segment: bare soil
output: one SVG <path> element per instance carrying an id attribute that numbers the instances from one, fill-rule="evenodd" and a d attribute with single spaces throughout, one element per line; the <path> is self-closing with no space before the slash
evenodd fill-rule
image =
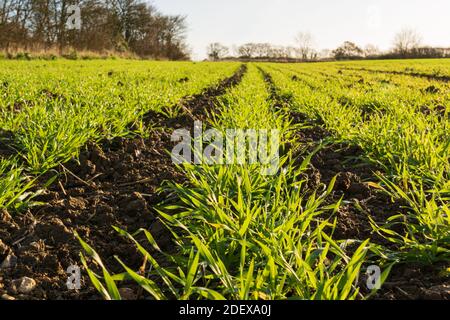
<path id="1" fill-rule="evenodd" d="M 362 71 L 372 73 L 390 74 L 395 75 L 408 76 L 427 79 L 429 80 L 433 80 L 443 82 L 450 82 L 450 78 L 449 76 L 441 75 L 437 75 L 424 73 L 414 72 L 405 72 L 390 70 L 378 70 L 363 68 L 352 68 L 346 67 L 348 68 L 342 68 L 343 70 L 356 71 Z"/>
<path id="2" fill-rule="evenodd" d="M 0 214 L 0 265 L 0 299 L 101 299 L 84 274 L 81 289 L 73 291 L 67 289 L 67 268 L 72 265 L 81 265 L 79 255 L 82 249 L 74 234 L 75 231 L 97 251 L 112 272 L 124 272 L 113 256 L 117 255 L 129 266 L 137 270 L 144 262 L 142 257 L 131 243 L 119 236 L 111 227 L 116 226 L 131 232 L 144 228 L 150 230 L 160 246 L 171 250 L 171 236 L 158 221 L 155 206 L 170 199 L 171 195 L 158 190 L 166 181 L 183 182 L 185 177 L 175 168 L 168 152 L 174 146 L 169 137 L 172 130 L 183 127 L 190 128 L 194 119 L 201 118 L 206 109 L 213 107 L 213 101 L 231 87 L 238 84 L 246 70 L 245 65 L 231 77 L 195 96 L 185 98 L 182 103 L 183 112 L 176 118 L 172 119 L 150 112 L 146 115 L 145 121 L 160 129 L 152 130 L 148 138 L 118 138 L 96 144 L 90 143 L 82 151 L 78 161 L 74 160 L 57 168 L 58 179 L 35 200 L 46 203 L 22 213 L 3 210 Z M 22 290 L 19 285 L 24 276 L 34 280 L 36 286 L 30 291 Z M 139 290 L 132 287 L 121 288 L 125 297 L 131 299 L 139 298 Z M 56 173 L 50 172 L 41 178 L 42 183 L 37 190 Z"/>
<path id="3" fill-rule="evenodd" d="M 355 239 L 360 240 L 371 239 L 372 243 L 379 244 L 393 250 L 398 249 L 391 243 L 372 231 L 368 217 L 369 214 L 379 225 L 383 225 L 390 216 L 407 212 L 407 204 L 393 199 L 377 188 L 372 187 L 371 182 L 378 182 L 375 174 L 379 169 L 363 160 L 364 154 L 360 147 L 344 144 L 332 144 L 325 147 L 313 156 L 308 174 L 310 187 L 314 188 L 321 184 L 328 185 L 333 177 L 337 177 L 335 185 L 331 195 L 331 203 L 335 202 L 342 198 L 343 202 L 337 213 L 337 224 L 333 239 L 339 240 Z M 393 267 L 390 277 L 377 294 L 376 299 L 402 300 L 421 299 L 443 299 L 450 300 L 450 281 L 448 273 L 442 275 L 443 271 L 450 267 L 450 262 L 431 265 L 409 264 L 399 264 Z M 311 146 L 310 150 L 332 134 L 318 126 L 309 129 L 305 129 L 299 132 L 300 141 Z M 407 232 L 399 227 L 395 231 L 401 234 Z M 300 157 L 299 162 L 304 159 Z"/>
<path id="4" fill-rule="evenodd" d="M 0 293 L 19 299 L 77 299 L 98 297 L 89 282 L 84 279 L 81 291 L 69 291 L 66 286 L 67 275 L 66 270 L 71 265 L 80 265 L 79 254 L 81 248 L 74 234 L 74 230 L 98 251 L 112 271 L 120 271 L 113 257 L 118 254 L 128 265 L 137 269 L 143 262 L 141 257 L 130 243 L 120 237 L 111 227 L 116 226 L 132 232 L 140 228 L 146 228 L 154 232 L 162 246 L 169 245 L 170 238 L 158 222 L 153 207 L 168 196 L 157 192 L 163 181 L 182 181 L 183 177 L 173 166 L 170 157 L 164 150 L 171 148 L 170 135 L 164 131 L 154 132 L 148 139 L 137 138 L 131 139 L 115 139 L 100 146 L 95 144 L 89 144 L 81 154 L 79 164 L 74 161 L 59 169 L 60 177 L 37 200 L 46 204 L 29 210 L 25 214 L 3 212 L 0 222 L 0 238 L 4 244 L 2 259 L 8 255 L 16 257 L 16 265 L 0 271 Z M 22 294 L 14 289 L 14 281 L 24 276 L 34 279 L 38 286 L 29 294 Z"/>
<path id="5" fill-rule="evenodd" d="M 68 290 L 66 284 L 67 277 L 66 270 L 70 265 L 80 265 L 79 254 L 81 247 L 74 235 L 74 231 L 95 248 L 112 272 L 123 271 L 113 256 L 118 255 L 128 265 L 136 270 L 142 266 L 144 261 L 133 245 L 118 235 L 111 227 L 116 226 L 132 232 L 140 228 L 145 228 L 151 231 L 160 246 L 168 250 L 172 247 L 171 236 L 158 221 L 155 207 L 162 202 L 171 200 L 171 195 L 158 190 L 167 181 L 184 182 L 184 177 L 173 165 L 167 150 L 171 150 L 170 132 L 177 128 L 191 128 L 194 119 L 204 119 L 206 110 L 214 108 L 215 99 L 231 87 L 239 83 L 246 70 L 243 66 L 235 75 L 193 97 L 187 97 L 183 102 L 181 115 L 170 119 L 158 113 L 150 112 L 144 117 L 146 121 L 159 128 L 152 131 L 148 138 L 119 138 L 97 144 L 88 144 L 82 151 L 78 161 L 73 160 L 57 169 L 58 178 L 37 200 L 44 202 L 42 206 L 31 208 L 24 213 L 0 211 L 0 265 L 6 261 L 9 267 L 0 268 L 0 299 L 101 299 L 84 274 L 82 281 L 82 289 L 77 291 Z M 333 237 L 337 240 L 356 239 L 363 240 L 370 238 L 372 242 L 390 246 L 385 240 L 373 234 L 367 218 L 368 213 L 380 224 L 394 214 L 404 212 L 406 204 L 395 201 L 368 183 L 377 181 L 374 173 L 379 169 L 363 160 L 363 151 L 358 147 L 342 143 L 332 143 L 327 145 L 312 158 L 310 169 L 307 173 L 308 184 L 314 189 L 329 183 L 333 177 L 338 176 L 329 202 L 343 198 L 344 202 L 337 214 L 338 224 Z M 396 266 L 375 299 L 450 299 L 449 278 L 440 274 L 443 269 L 450 267 L 448 263 L 429 266 L 408 264 Z M 312 151 L 317 144 L 330 138 L 332 134 L 325 130 L 317 123 L 312 123 L 310 128 L 298 131 L 298 140 L 308 147 L 295 155 L 301 163 L 307 151 Z M 282 109 L 289 101 L 289 96 L 282 96 L 266 74 L 274 109 Z M 13 152 L 8 145 L 11 135 L 2 132 L 0 142 L 0 156 L 8 156 Z M 28 277 L 36 281 L 36 287 L 30 292 L 22 292 L 17 284 L 22 277 Z M 133 284 L 120 289 L 124 296 L 130 299 L 140 298 L 139 291 Z M 303 123 L 309 121 L 307 115 L 292 113 L 293 121 Z M 41 179 L 43 183 L 51 177 L 50 173 Z"/>
<path id="6" fill-rule="evenodd" d="M 306 155 L 310 153 L 320 144 L 325 143 L 323 148 L 313 156 L 306 177 L 310 188 L 317 189 L 328 185 L 335 176 L 336 180 L 329 202 L 334 203 L 342 199 L 342 204 L 336 215 L 337 219 L 337 224 L 333 238 L 337 240 L 345 240 L 350 239 L 363 240 L 370 239 L 372 243 L 383 245 L 391 249 L 396 250 L 392 243 L 374 233 L 368 219 L 368 215 L 381 226 L 390 217 L 408 211 L 407 204 L 393 199 L 385 193 L 374 186 L 371 182 L 377 183 L 379 179 L 375 176 L 382 171 L 364 159 L 364 152 L 360 147 L 346 143 L 335 143 L 331 133 L 324 129 L 320 121 L 311 119 L 306 115 L 301 113 L 289 112 L 294 123 L 307 124 L 307 128 L 301 129 L 297 134 L 299 145 L 303 147 L 294 154 L 300 166 Z M 442 273 L 450 267 L 450 262 L 431 265 L 407 264 L 399 264 L 394 266 L 388 279 L 374 299 L 400 300 L 423 299 L 441 299 L 450 300 L 450 279 L 448 273 Z M 275 109 L 280 109 L 289 104 L 290 96 L 282 95 L 271 79 L 270 75 L 260 69 L 271 93 L 271 98 Z M 406 231 L 399 228 L 393 230 L 401 233 Z M 294 77 L 291 81 L 299 81 Z"/>
<path id="7" fill-rule="evenodd" d="M 13 140 L 14 136 L 12 132 L 3 130 L 0 129 L 0 158 L 9 158 L 9 157 L 14 155 L 18 152 L 13 148 Z"/>

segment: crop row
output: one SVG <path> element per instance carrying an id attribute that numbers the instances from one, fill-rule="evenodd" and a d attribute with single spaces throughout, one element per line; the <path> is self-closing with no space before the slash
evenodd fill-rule
<path id="1" fill-rule="evenodd" d="M 61 61 L 54 63 L 36 61 L 30 62 L 19 62 L 3 61 L 0 70 L 0 118 L 2 154 L 0 166 L 0 207 L 20 206 L 24 204 L 25 197 L 30 195 L 24 192 L 31 187 L 36 176 L 44 173 L 64 162 L 77 157 L 80 149 L 89 141 L 97 141 L 137 133 L 145 135 L 146 128 L 141 117 L 150 110 L 173 115 L 179 111 L 175 106 L 182 98 L 201 93 L 205 88 L 213 85 L 234 72 L 239 64 L 209 64 L 119 61 L 98 62 L 94 61 L 79 62 Z"/>
<path id="2" fill-rule="evenodd" d="M 350 88 L 342 85 L 346 76 L 331 78 L 318 74 L 314 74 L 312 66 L 305 74 L 301 67 L 285 67 L 290 72 L 284 72 L 282 68 L 272 68 L 272 75 L 277 86 L 284 92 L 292 96 L 292 108 L 307 115 L 323 124 L 334 136 L 336 141 L 343 141 L 362 148 L 366 160 L 382 168 L 383 172 L 379 177 L 380 186 L 395 199 L 403 201 L 408 212 L 404 214 L 393 212 L 391 218 L 382 226 L 374 225 L 374 229 L 399 248 L 393 254 L 391 259 L 410 260 L 432 263 L 441 260 L 448 261 L 449 256 L 450 216 L 449 194 L 450 180 L 450 144 L 448 112 L 444 114 L 427 115 L 419 111 L 419 106 L 434 99 L 433 94 L 419 91 L 415 88 L 400 85 L 383 90 L 381 85 L 368 93 L 367 86 L 363 82 Z M 289 74 L 298 71 L 296 82 Z M 399 224 L 403 227 L 404 232 L 397 232 Z M 364 74 L 364 80 L 372 81 L 371 78 Z M 440 98 L 446 102 L 447 97 L 441 94 Z M 422 85 L 424 80 L 415 80 Z"/>
<path id="3" fill-rule="evenodd" d="M 334 180 L 327 186 L 322 185 L 316 190 L 309 187 L 306 173 L 309 166 L 310 154 L 303 154 L 303 161 L 299 162 L 290 146 L 298 144 L 295 133 L 302 127 L 293 123 L 287 110 L 275 108 L 280 102 L 270 92 L 262 74 L 255 65 L 251 65 L 241 84 L 218 99 L 207 127 L 223 132 L 228 128 L 253 129 L 277 129 L 280 133 L 281 167 L 275 175 L 263 175 L 259 164 L 213 165 L 198 165 L 184 164 L 179 167 L 189 180 L 184 184 L 171 184 L 169 188 L 178 200 L 161 206 L 158 210 L 160 218 L 171 232 L 177 249 L 169 254 L 158 247 L 158 240 L 147 230 L 141 230 L 134 234 L 116 228 L 118 234 L 133 241 L 145 260 L 151 265 L 144 275 L 128 267 L 117 257 L 124 267 L 124 273 L 111 275 L 92 247 L 82 241 L 86 257 L 84 261 L 88 270 L 87 257 L 92 258 L 101 269 L 97 275 L 90 271 L 90 276 L 99 291 L 108 299 L 121 299 L 118 289 L 123 281 L 134 280 L 154 299 L 201 299 L 351 299 L 367 297 L 368 291 L 361 292 L 357 280 L 369 255 L 373 256 L 375 251 L 369 240 L 335 241 L 333 235 L 337 221 L 334 215 L 339 207 L 339 201 L 330 203 L 329 196 L 333 188 Z M 136 240 L 143 233 L 147 240 L 143 242 Z"/>

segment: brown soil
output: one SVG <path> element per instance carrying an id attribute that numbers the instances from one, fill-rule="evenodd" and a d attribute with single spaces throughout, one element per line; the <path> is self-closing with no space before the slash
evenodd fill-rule
<path id="1" fill-rule="evenodd" d="M 395 250 L 392 244 L 372 231 L 368 217 L 369 214 L 380 226 L 390 217 L 400 213 L 406 213 L 406 203 L 396 201 L 374 186 L 378 179 L 375 174 L 381 170 L 364 160 L 364 151 L 357 146 L 334 142 L 331 133 L 324 129 L 317 121 L 309 119 L 305 114 L 291 112 L 290 116 L 295 123 L 310 124 L 310 128 L 304 128 L 297 133 L 301 148 L 294 153 L 300 165 L 304 157 L 312 152 L 320 144 L 324 143 L 324 147 L 312 157 L 306 177 L 310 188 L 316 189 L 328 186 L 333 177 L 337 177 L 329 202 L 335 204 L 338 200 L 343 199 L 342 204 L 336 215 L 337 224 L 333 238 L 337 240 L 344 240 L 351 239 L 362 240 L 371 239 L 372 243 L 380 244 Z M 450 262 L 424 266 L 409 264 L 401 264 L 394 266 L 388 280 L 377 294 L 375 299 L 445 299 L 450 300 L 450 280 L 448 274 L 442 275 L 442 271 L 450 267 Z M 277 109 L 290 102 L 285 96 L 280 95 L 279 89 L 275 86 L 269 74 L 261 70 L 264 76 L 271 94 L 274 105 Z M 404 233 L 404 229 L 396 228 L 395 232 Z"/>
<path id="2" fill-rule="evenodd" d="M 243 66 L 236 75 L 194 97 L 187 97 L 182 104 L 182 112 L 177 118 L 169 119 L 159 114 L 149 112 L 144 119 L 163 129 L 154 129 L 148 138 L 116 139 L 86 146 L 81 153 L 79 162 L 72 161 L 58 169 L 59 179 L 37 199 L 46 205 L 33 208 L 24 213 L 12 213 L 5 210 L 0 212 L 0 264 L 6 261 L 14 267 L 0 269 L 0 299 L 99 299 L 99 295 L 92 287 L 89 280 L 83 275 L 81 291 L 69 291 L 66 286 L 66 268 L 74 264 L 80 265 L 79 254 L 81 248 L 74 235 L 74 231 L 95 248 L 112 272 L 123 271 L 112 256 L 117 255 L 128 265 L 136 270 L 142 266 L 143 260 L 132 244 L 120 237 L 110 226 L 116 226 L 132 232 L 140 228 L 149 229 L 163 248 L 171 250 L 171 237 L 158 221 L 154 208 L 159 203 L 170 200 L 171 194 L 157 192 L 165 181 L 184 182 L 184 176 L 175 169 L 166 150 L 171 149 L 170 130 L 182 127 L 190 128 L 193 120 L 203 118 L 205 109 L 214 108 L 214 99 L 239 82 L 246 70 Z M 334 235 L 335 239 L 371 239 L 375 243 L 386 244 L 383 239 L 372 234 L 366 214 L 357 209 L 357 203 L 377 221 L 381 223 L 388 217 L 404 210 L 402 203 L 394 202 L 378 190 L 368 185 L 369 181 L 377 182 L 373 173 L 378 169 L 362 160 L 363 152 L 358 147 L 341 144 L 329 144 L 314 156 L 307 176 L 310 187 L 319 188 L 321 184 L 328 184 L 334 176 L 338 177 L 330 202 L 343 198 L 345 202 L 337 214 L 338 224 Z M 398 265 L 392 271 L 391 275 L 376 298 L 381 299 L 450 299 L 448 278 L 438 274 L 442 269 L 449 268 L 448 264 L 437 264 L 432 266 Z M 298 134 L 298 138 L 307 148 L 296 154 L 299 161 L 321 141 L 326 140 L 332 135 L 315 123 L 310 129 L 303 129 Z M 23 276 L 36 280 L 36 288 L 29 293 L 18 293 L 17 283 Z M 280 109 L 289 101 L 289 97 L 281 97 L 274 85 L 271 89 L 274 108 Z M 120 289 L 128 297 L 137 299 L 139 290 L 132 284 Z M 304 114 L 291 114 L 294 121 L 304 123 L 309 119 Z M 4 150 L 0 142 L 0 156 Z M 42 181 L 51 178 L 49 173 Z M 272 79 L 266 76 L 269 85 Z"/>
<path id="3" fill-rule="evenodd" d="M 203 120 L 208 112 L 215 107 L 214 104 L 217 97 L 223 95 L 230 88 L 239 84 L 247 70 L 247 65 L 242 65 L 234 75 L 221 81 L 216 85 L 205 89 L 202 93 L 195 95 L 186 97 L 178 104 L 181 108 L 182 112 L 175 118 L 166 118 L 163 114 L 152 111 L 147 112 L 144 116 L 144 121 L 149 121 L 158 126 L 177 128 L 181 127 L 180 124 L 189 124 L 185 126 L 190 128 L 194 120 Z"/>
<path id="4" fill-rule="evenodd" d="M 129 266 L 137 270 L 143 265 L 143 259 L 132 244 L 118 235 L 112 228 L 113 225 L 132 232 L 142 228 L 150 230 L 160 246 L 169 250 L 171 246 L 171 236 L 158 221 L 155 206 L 162 202 L 170 200 L 170 194 L 158 191 L 165 181 L 184 182 L 184 176 L 176 170 L 167 151 L 173 147 L 169 133 L 175 128 L 183 127 L 190 128 L 193 117 L 200 117 L 204 110 L 212 107 L 214 99 L 231 87 L 238 84 L 246 70 L 244 65 L 235 75 L 222 81 L 219 85 L 206 89 L 202 94 L 186 98 L 183 103 L 185 114 L 175 119 L 168 119 L 158 114 L 149 113 L 144 120 L 165 127 L 151 131 L 150 137 L 145 139 L 138 137 L 129 139 L 119 138 L 97 144 L 88 144 L 81 153 L 78 161 L 73 160 L 57 169 L 58 179 L 36 199 L 46 204 L 32 208 L 24 213 L 13 213 L 3 210 L 0 215 L 0 264 L 4 264 L 0 271 L 0 299 L 96 299 L 100 298 L 85 275 L 83 275 L 81 290 L 72 291 L 67 289 L 66 283 L 68 276 L 66 269 L 72 265 L 80 265 L 79 253 L 82 248 L 74 235 L 75 231 L 98 252 L 112 272 L 124 272 L 113 256 L 118 255 Z M 36 287 L 29 293 L 22 292 L 17 284 L 22 277 L 28 277 L 36 281 Z M 131 287 L 121 288 L 128 296 L 136 298 L 138 290 Z M 42 183 L 51 178 L 52 172 L 41 178 Z"/>
<path id="5" fill-rule="evenodd" d="M 342 68 L 343 70 L 356 71 L 362 71 L 372 73 L 378 73 L 387 74 L 398 75 L 415 77 L 444 82 L 450 82 L 450 77 L 448 76 L 442 75 L 444 76 L 430 74 L 414 72 L 388 71 L 390 70 L 378 70 L 362 68 L 350 68 L 346 67 L 348 68 Z M 341 73 L 342 75 L 342 70 Z"/>
<path id="6" fill-rule="evenodd" d="M 272 108 L 276 111 L 282 110 L 284 108 L 288 107 L 288 105 L 292 99 L 292 95 L 288 93 L 282 93 L 279 89 L 274 83 L 271 75 L 265 71 L 261 68 L 258 67 L 259 70 L 263 77 L 270 94 L 270 98 L 272 106 Z"/>
<path id="7" fill-rule="evenodd" d="M 447 112 L 447 108 L 446 107 L 442 105 L 438 105 L 432 108 L 429 107 L 425 105 L 420 107 L 420 112 L 425 115 L 428 116 L 434 115 L 438 117 L 440 120 L 444 120 L 447 113 L 447 116 L 450 120 L 450 112 Z"/>
<path id="8" fill-rule="evenodd" d="M 377 296 L 377 299 L 400 300 L 425 300 L 450 300 L 450 277 L 447 271 L 446 273 L 443 271 L 450 269 L 450 263 L 444 262 L 431 265 L 409 264 L 398 265 L 394 267 L 387 281 L 385 282 Z"/>
<path id="9" fill-rule="evenodd" d="M 370 214 L 377 222 L 382 223 L 388 218 L 404 211 L 401 203 L 392 201 L 389 197 L 369 183 L 377 183 L 375 173 L 379 170 L 374 166 L 362 160 L 364 152 L 359 147 L 346 144 L 327 143 L 331 136 L 329 132 L 319 126 L 314 126 L 307 129 L 303 129 L 298 133 L 299 141 L 307 147 L 299 151 L 298 158 L 299 162 L 303 161 L 304 155 L 312 152 L 317 145 L 325 142 L 324 147 L 312 157 L 308 174 L 308 184 L 312 189 L 316 189 L 323 185 L 328 185 L 334 177 L 337 177 L 331 196 L 331 204 L 342 198 L 343 202 L 337 214 L 338 222 L 334 237 L 337 240 L 355 239 L 364 240 L 371 237 L 374 242 L 384 243 L 383 239 L 379 238 L 372 234 L 372 229 L 366 215 Z M 358 209 L 358 204 L 363 210 Z M 297 114 L 292 117 L 298 118 Z"/>
<path id="10" fill-rule="evenodd" d="M 332 178 L 337 176 L 336 182 L 330 198 L 330 203 L 334 203 L 340 199 L 344 201 L 337 213 L 337 226 L 333 238 L 337 240 L 355 239 L 360 240 L 371 239 L 372 243 L 383 245 L 393 250 L 397 249 L 389 241 L 372 232 L 367 213 L 381 226 L 388 218 L 399 213 L 406 213 L 406 203 L 394 201 L 383 192 L 371 186 L 368 182 L 378 182 L 374 174 L 379 169 L 362 160 L 363 152 L 359 147 L 342 144 L 331 144 L 326 146 L 313 156 L 308 174 L 308 183 L 311 188 L 317 188 L 322 184 L 328 185 Z M 450 279 L 448 273 L 444 275 L 440 273 L 450 267 L 450 262 L 430 265 L 402 264 L 394 266 L 387 281 L 374 299 L 402 300 L 419 299 L 443 299 L 450 300 Z M 311 147 L 306 150 L 311 151 L 321 141 L 325 141 L 331 134 L 317 125 L 309 129 L 304 129 L 299 132 L 300 141 Z M 299 162 L 303 161 L 304 149 L 299 155 Z M 401 234 L 406 231 L 399 229 L 394 230 Z M 293 115 L 294 118 L 303 118 L 304 116 Z M 363 213 L 358 207 L 362 207 Z"/>
<path id="11" fill-rule="evenodd" d="M 307 86 L 311 89 L 313 90 L 317 88 L 316 87 L 302 77 L 297 76 L 300 75 L 304 75 L 309 76 L 307 73 L 303 73 L 298 71 L 296 72 L 298 75 L 293 75 L 291 78 L 292 81 L 299 82 Z M 328 79 L 324 80 L 327 81 L 328 81 Z"/>
<path id="12" fill-rule="evenodd" d="M 401 203 L 394 202 L 382 192 L 370 186 L 369 182 L 378 182 L 375 173 L 379 169 L 362 160 L 364 151 L 359 147 L 346 144 L 337 144 L 328 142 L 321 150 L 312 157 L 307 176 L 309 186 L 313 191 L 324 185 L 328 186 L 333 177 L 337 177 L 335 185 L 330 198 L 330 202 L 334 203 L 343 198 L 343 203 L 338 213 L 338 224 L 334 235 L 336 240 L 356 239 L 363 240 L 374 237 L 367 215 L 369 214 L 378 222 L 382 223 L 389 217 L 403 211 Z M 294 155 L 298 160 L 299 166 L 306 156 L 311 153 L 317 146 L 325 141 L 332 141 L 332 134 L 321 127 L 316 120 L 312 121 L 306 114 L 290 112 L 289 116 L 294 123 L 305 124 L 311 123 L 310 127 L 302 129 L 297 133 L 300 149 L 296 150 Z M 261 69 L 260 70 L 264 77 L 271 95 L 274 108 L 279 109 L 289 104 L 291 97 L 281 94 L 268 73 Z M 384 242 L 381 238 L 377 238 L 378 242 Z M 363 212 L 358 209 L 358 205 L 362 208 Z M 288 146 L 289 149 L 295 146 Z"/>
<path id="13" fill-rule="evenodd" d="M 7 131 L 0 129 L 0 158 L 8 158 L 13 155 L 18 154 L 17 153 L 13 146 L 14 144 L 14 136 L 12 132 L 11 131 Z"/>
<path id="14" fill-rule="evenodd" d="M 0 293 L 22 299 L 72 299 L 90 298 L 96 296 L 88 281 L 84 281 L 83 287 L 79 292 L 68 291 L 65 283 L 68 276 L 65 271 L 70 265 L 79 265 L 80 246 L 74 235 L 74 231 L 78 232 L 83 239 L 95 247 L 112 271 L 119 271 L 112 255 L 118 255 L 132 267 L 138 268 L 142 261 L 140 256 L 128 242 L 120 238 L 110 226 L 116 226 L 133 232 L 141 227 L 154 231 L 160 240 L 169 239 L 161 234 L 163 230 L 156 220 L 153 206 L 164 199 L 164 195 L 158 194 L 157 189 L 164 180 L 182 181 L 180 174 L 175 171 L 170 158 L 164 151 L 170 147 L 170 135 L 164 132 L 154 132 L 149 139 L 116 139 L 101 146 L 91 144 L 81 153 L 79 165 L 73 161 L 60 169 L 60 177 L 45 193 L 36 199 L 46 204 L 22 214 L 9 214 L 4 210 L 0 224 L 0 236 L 5 246 L 3 259 L 8 255 L 18 258 L 15 267 L 0 271 Z M 34 279 L 38 286 L 29 294 L 21 294 L 15 291 L 12 284 L 15 280 L 25 276 Z"/>

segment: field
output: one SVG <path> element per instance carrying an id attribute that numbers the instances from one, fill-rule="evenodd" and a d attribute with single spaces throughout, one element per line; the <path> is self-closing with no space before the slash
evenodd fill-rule
<path id="1" fill-rule="evenodd" d="M 123 60 L 87 61 L 0 61 L 0 299 L 307 299 L 326 300 L 367 299 L 450 299 L 450 60 L 369 61 L 289 64 L 261 63 L 151 62 Z M 279 132 L 279 144 L 268 149 L 278 156 L 276 171 L 267 175 L 264 163 L 241 161 L 225 164 L 204 162 L 175 164 L 170 154 L 174 146 L 173 132 L 193 133 L 200 120 L 203 130 L 212 129 L 228 138 L 228 129 Z M 72 267 L 81 267 L 81 283 L 76 289 L 66 285 Z"/>

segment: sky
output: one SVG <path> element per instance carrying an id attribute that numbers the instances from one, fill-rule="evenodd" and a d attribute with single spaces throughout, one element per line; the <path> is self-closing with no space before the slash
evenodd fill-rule
<path id="1" fill-rule="evenodd" d="M 450 0 L 324 0 L 318 1 L 304 0 L 151 0 L 149 2 L 166 14 L 177 14 L 186 15 L 188 25 L 187 40 L 192 52 L 193 59 L 198 60 L 206 58 L 206 48 L 209 43 L 218 42 L 228 46 L 244 44 L 250 42 L 267 42 L 276 45 L 295 45 L 295 35 L 301 32 L 308 32 L 313 35 L 317 49 L 334 49 L 347 40 L 352 41 L 363 47 L 368 44 L 374 44 L 382 50 L 391 48 L 395 34 L 405 28 L 412 28 L 422 35 L 424 44 L 429 45 L 450 47 Z"/>

